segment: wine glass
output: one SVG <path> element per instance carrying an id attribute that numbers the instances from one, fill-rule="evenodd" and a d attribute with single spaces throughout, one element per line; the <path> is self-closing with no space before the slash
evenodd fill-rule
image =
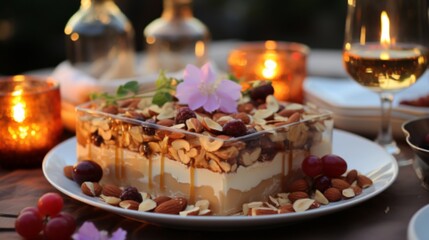
<path id="1" fill-rule="evenodd" d="M 351 77 L 360 84 L 379 94 L 381 101 L 381 128 L 375 141 L 398 159 L 400 151 L 393 138 L 390 120 L 393 98 L 395 93 L 410 86 L 416 82 L 425 71 L 428 65 L 428 56 L 429 26 L 426 0 L 348 0 L 348 9 L 346 21 L 345 38 L 343 52 L 343 60 L 346 70 Z"/>

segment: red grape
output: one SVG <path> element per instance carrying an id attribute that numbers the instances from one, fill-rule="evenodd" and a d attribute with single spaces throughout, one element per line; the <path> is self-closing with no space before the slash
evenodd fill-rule
<path id="1" fill-rule="evenodd" d="M 32 211 L 26 211 L 19 215 L 15 222 L 15 229 L 18 234 L 27 239 L 33 239 L 37 238 L 37 237 L 43 228 L 43 220 L 40 216 L 40 215 Z"/>
<path id="2" fill-rule="evenodd" d="M 45 226 L 44 230 L 44 234 L 45 238 L 49 240 L 54 239 L 52 240 L 61 239 L 70 239 L 71 235 L 72 235 L 76 228 L 76 224 L 73 218 L 73 222 L 69 216 L 65 216 L 64 213 L 60 213 L 62 214 L 50 219 Z"/>
<path id="3" fill-rule="evenodd" d="M 323 156 L 321 160 L 322 160 L 323 168 L 323 172 L 326 176 L 334 178 L 334 177 L 338 177 L 345 173 L 347 169 L 347 164 L 345 160 L 339 156 L 337 155 L 332 154 L 328 154 L 328 155 Z"/>
<path id="4" fill-rule="evenodd" d="M 25 208 L 21 210 L 19 215 L 20 215 L 26 212 L 30 212 L 34 213 L 38 215 L 42 218 L 42 215 L 40 213 L 38 208 L 36 207 L 25 207 Z"/>
<path id="5" fill-rule="evenodd" d="M 301 167 L 303 171 L 306 175 L 311 177 L 315 177 L 321 174 L 322 174 L 323 167 L 322 162 L 320 158 L 314 155 L 310 155 L 304 159 L 302 163 Z"/>
<path id="6" fill-rule="evenodd" d="M 101 167 L 97 163 L 90 160 L 83 160 L 73 167 L 72 175 L 75 182 L 77 182 L 80 186 L 84 181 L 96 182 L 100 181 L 101 178 L 103 173 Z"/>
<path id="7" fill-rule="evenodd" d="M 58 214 L 61 210 L 63 206 L 63 198 L 57 193 L 56 193 L 50 192 L 52 193 L 47 193 L 40 197 L 38 201 L 38 209 L 42 216 L 48 215 L 52 217 Z"/>

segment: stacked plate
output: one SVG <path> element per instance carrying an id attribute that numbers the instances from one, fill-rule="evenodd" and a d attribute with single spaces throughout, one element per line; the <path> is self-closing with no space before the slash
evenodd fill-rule
<path id="1" fill-rule="evenodd" d="M 306 101 L 315 105 L 333 112 L 335 127 L 360 134 L 371 136 L 375 136 L 378 132 L 381 123 L 380 99 L 377 93 L 375 93 L 361 86 L 350 78 L 336 78 L 308 77 L 304 84 L 304 88 Z M 400 92 L 395 95 L 391 117 L 393 132 L 396 137 L 404 137 L 400 127 L 404 121 L 418 117 L 429 116 L 429 107 L 417 107 L 401 105 L 398 103 L 403 100 L 412 100 L 425 95 L 429 94 L 429 73 L 425 73 L 418 82 L 409 88 Z"/>

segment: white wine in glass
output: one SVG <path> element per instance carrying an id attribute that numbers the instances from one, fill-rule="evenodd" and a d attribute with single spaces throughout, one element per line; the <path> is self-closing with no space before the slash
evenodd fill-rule
<path id="1" fill-rule="evenodd" d="M 400 152 L 392 136 L 390 118 L 393 98 L 395 93 L 410 86 L 416 82 L 425 71 L 428 65 L 429 27 L 426 0 L 348 0 L 348 7 L 343 54 L 343 59 L 346 70 L 353 79 L 363 86 L 379 94 L 381 101 L 381 127 L 376 141 L 390 153 L 398 157 Z"/>

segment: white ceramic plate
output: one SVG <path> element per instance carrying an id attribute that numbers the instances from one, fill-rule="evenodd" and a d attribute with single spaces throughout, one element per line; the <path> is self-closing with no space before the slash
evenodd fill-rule
<path id="1" fill-rule="evenodd" d="M 123 209 L 106 204 L 99 199 L 90 197 L 83 194 L 77 184 L 63 176 L 63 167 L 67 165 L 73 165 L 76 161 L 76 139 L 72 138 L 58 145 L 47 154 L 44 160 L 42 168 L 46 178 L 57 189 L 67 195 L 77 200 L 85 203 L 135 220 L 149 222 L 167 227 L 212 230 L 222 230 L 246 228 L 270 227 L 315 217 L 335 212 L 352 206 L 365 201 L 375 196 L 383 191 L 393 183 L 397 176 L 398 172 L 398 167 L 395 159 L 384 151 L 381 147 L 366 139 L 350 133 L 338 130 L 334 130 L 334 142 L 333 153 L 340 155 L 346 159 L 350 169 L 355 169 L 372 178 L 375 184 L 369 188 L 364 190 L 362 194 L 352 199 L 342 201 L 304 212 L 296 213 L 252 217 L 244 216 L 199 216 L 183 217 L 176 215 L 161 214 L 141 212 Z"/>
<path id="2" fill-rule="evenodd" d="M 338 78 L 308 77 L 304 84 L 304 88 L 306 101 L 333 112 L 336 127 L 361 134 L 375 134 L 379 131 L 380 123 L 380 100 L 377 94 L 361 86 L 350 78 Z M 417 107 L 401 105 L 398 103 L 402 100 L 412 100 L 422 96 L 429 94 L 429 71 L 415 84 L 409 88 L 397 93 L 392 108 L 392 125 L 395 136 L 402 137 L 401 125 L 404 121 L 419 117 L 427 116 L 429 113 L 429 107 Z"/>
<path id="3" fill-rule="evenodd" d="M 429 205 L 426 205 L 416 212 L 411 219 L 411 220 L 408 226 L 408 240 L 423 240 L 428 238 L 429 234 L 429 230 L 428 226 L 429 220 Z"/>

